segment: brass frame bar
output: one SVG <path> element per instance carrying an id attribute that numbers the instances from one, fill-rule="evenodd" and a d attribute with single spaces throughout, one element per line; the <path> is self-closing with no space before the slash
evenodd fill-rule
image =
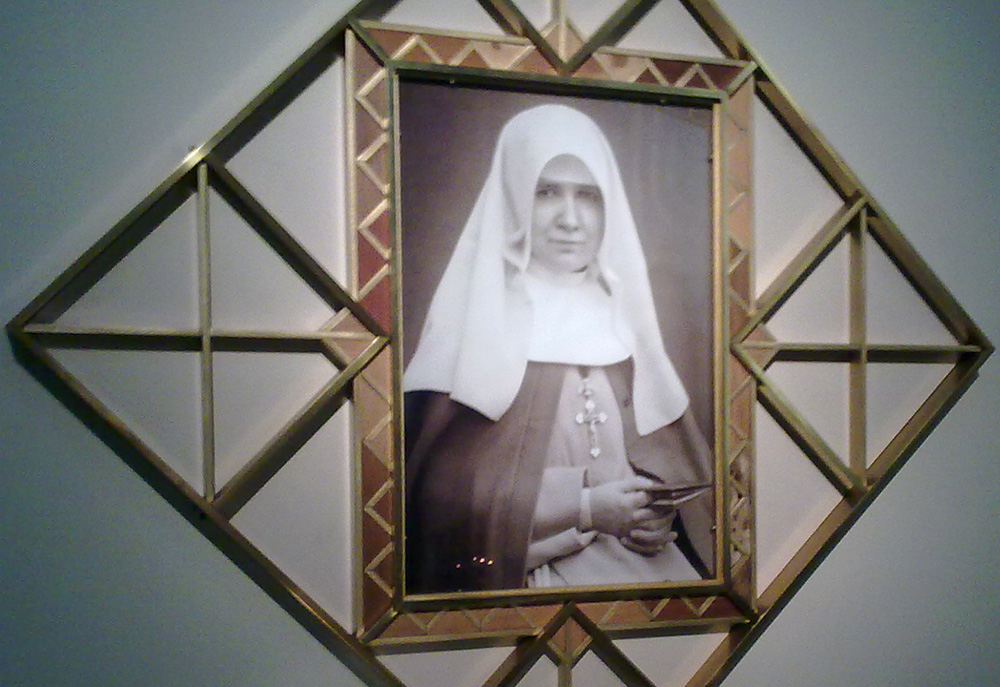
<path id="1" fill-rule="evenodd" d="M 826 255 L 830 253 L 842 237 L 848 224 L 862 208 L 866 202 L 864 198 L 858 198 L 839 209 L 824 226 L 789 263 L 757 299 L 757 312 L 734 338 L 741 341 L 760 323 L 768 320 L 787 300 L 798 287 L 809 277 Z"/>
<path id="2" fill-rule="evenodd" d="M 54 348 L 76 348 L 152 350 L 198 351 L 202 332 L 197 330 L 124 328 L 106 327 L 91 328 L 77 327 L 61 327 L 45 324 L 28 324 L 22 331 Z M 214 330 L 210 334 L 213 349 L 228 351 L 270 351 L 293 352 L 298 351 L 336 355 L 333 351 L 325 351 L 327 343 L 345 338 L 341 333 L 325 330 L 310 332 L 267 332 Z M 338 355 L 333 362 L 343 368 L 349 361 L 341 360 Z"/>
<path id="3" fill-rule="evenodd" d="M 344 54 L 345 62 L 342 113 L 344 124 L 344 133 L 342 158 L 344 166 L 345 204 L 342 213 L 346 233 L 347 291 L 356 296 L 358 289 L 357 251 L 354 224 L 357 201 L 357 182 L 354 167 L 355 151 L 357 135 L 354 111 L 355 106 L 356 80 L 355 70 L 349 67 L 356 63 L 355 51 L 362 48 L 353 30 L 344 32 Z M 352 420 L 351 425 L 350 452 L 351 540 L 354 552 L 351 558 L 351 623 L 354 628 L 364 628 L 364 606 L 359 602 L 363 594 L 364 565 L 363 556 L 358 554 L 363 534 L 361 518 L 356 515 L 359 511 L 362 491 L 362 462 L 357 458 L 361 453 L 361 438 L 357 429 L 357 420 Z"/>
<path id="4" fill-rule="evenodd" d="M 386 637 L 373 631 L 373 638 L 363 634 L 359 639 L 369 644 L 378 654 L 407 653 L 414 651 L 436 651 L 503 646 L 515 644 L 526 634 L 515 637 L 509 630 L 499 630 L 492 632 L 477 632 L 476 637 L 460 636 L 434 636 Z M 634 623 L 624 623 L 607 627 L 600 631 L 613 638 L 620 638 L 698 634 L 727 631 L 750 623 L 756 614 L 743 618 L 702 618 L 686 620 L 646 622 L 640 624 Z"/>
<path id="5" fill-rule="evenodd" d="M 516 85 L 527 91 L 535 90 L 551 94 L 578 94 L 583 92 L 602 97 L 626 98 L 638 102 L 650 102 L 705 107 L 709 102 L 722 100 L 723 92 L 715 89 L 625 83 L 568 76 L 523 73 L 414 62 L 399 61 L 390 63 L 393 69 L 403 77 L 409 79 L 425 78 L 429 80 L 462 83 L 470 85 Z"/>
<path id="6" fill-rule="evenodd" d="M 141 456 L 149 472 L 159 471 L 163 479 L 188 494 L 200 498 L 169 465 L 71 372 L 37 342 L 34 337 L 22 332 L 11 335 L 15 348 L 15 353 L 76 415 L 86 418 L 85 423 L 94 428 L 100 438 L 116 451 L 128 449 L 129 456 Z M 182 350 L 198 351 L 196 346 Z"/>
<path id="7" fill-rule="evenodd" d="M 988 355 L 981 352 L 979 355 L 970 355 L 959 361 L 952 370 L 939 384 L 873 462 L 869 469 L 872 479 L 885 480 L 899 470 L 898 465 L 907 459 L 916 449 L 973 382 Z"/>
<path id="8" fill-rule="evenodd" d="M 752 62 L 736 58 L 702 55 L 694 56 L 690 54 L 664 51 L 660 52 L 606 45 L 594 50 L 591 56 L 601 55 L 606 56 L 637 57 L 655 60 L 663 60 L 677 62 L 685 62 L 691 65 L 707 65 L 739 67 L 740 72 L 724 90 L 730 95 L 735 90 L 755 72 L 757 65 Z"/>
<path id="9" fill-rule="evenodd" d="M 207 160 L 211 174 L 212 186 L 226 201 L 278 254 L 335 311 L 345 307 L 368 329 L 381 335 L 386 334 L 361 305 L 356 305 L 351 297 L 325 270 L 249 192 L 229 171 L 210 156 Z"/>
<path id="10" fill-rule="evenodd" d="M 721 351 L 716 351 L 712 357 L 713 423 L 715 430 L 711 445 L 715 457 L 713 474 L 714 484 L 723 486 L 717 490 L 713 525 L 716 529 L 715 544 L 716 568 L 715 577 L 721 574 L 725 587 L 732 588 L 731 524 L 729 518 L 731 503 L 728 474 L 729 445 L 727 419 L 729 414 L 726 369 L 728 365 L 729 331 L 729 309 L 727 299 L 730 294 L 724 263 L 728 264 L 727 250 L 729 238 L 727 209 L 723 190 L 726 184 L 725 173 L 728 152 L 725 145 L 723 132 L 726 124 L 728 100 L 724 100 L 712 107 L 710 200 L 712 253 L 711 258 L 711 296 L 714 310 L 711 323 L 713 340 Z"/>
<path id="11" fill-rule="evenodd" d="M 638 638 L 651 636 L 666 637 L 708 634 L 735 631 L 750 624 L 758 616 L 755 612 L 740 620 L 726 619 L 704 618 L 686 625 L 656 625 L 653 632 L 649 632 L 646 625 L 618 625 L 602 630 L 610 639 L 619 639 Z"/>
<path id="12" fill-rule="evenodd" d="M 626 0 L 618 8 L 565 63 L 562 70 L 564 74 L 571 74 L 581 67 L 593 54 L 600 47 L 615 43 L 623 37 L 630 30 L 657 4 L 658 0 Z"/>
<path id="13" fill-rule="evenodd" d="M 504 32 L 519 36 L 526 36 L 525 27 L 531 24 L 526 17 L 515 4 L 510 3 L 499 0 L 478 0 L 480 5 L 491 17 Z"/>
<path id="14" fill-rule="evenodd" d="M 212 503 L 227 520 L 233 518 L 251 498 L 292 458 L 294 454 L 341 406 L 346 400 L 345 396 L 339 393 L 347 381 L 338 378 L 329 384 L 315 397 L 258 452 L 219 492 Z"/>
<path id="15" fill-rule="evenodd" d="M 985 350 L 993 351 L 985 336 L 954 298 L 940 283 L 935 277 L 927 264 L 904 238 L 896 226 L 876 207 L 874 216 L 870 218 L 868 225 L 870 234 L 881 247 L 889 258 L 959 343 L 977 344 Z"/>
<path id="16" fill-rule="evenodd" d="M 550 21 L 545 26 L 550 35 L 541 37 L 551 45 L 556 53 L 561 58 L 568 53 L 568 43 L 570 28 L 570 24 L 565 0 L 549 0 L 550 12 Z M 560 75 L 564 73 L 565 63 L 561 61 L 556 70 Z M 554 33 L 555 41 L 551 40 Z"/>
<path id="17" fill-rule="evenodd" d="M 302 352 L 322 354 L 340 369 L 351 363 L 327 344 L 344 338 L 336 332 L 241 332 L 216 331 L 208 333 L 192 330 L 160 330 L 132 328 L 62 328 L 50 325 L 27 325 L 22 331 L 49 347 L 67 349 L 177 351 L 203 352 L 208 345 L 213 351 L 242 352 Z"/>
<path id="18" fill-rule="evenodd" d="M 955 363 L 975 354 L 989 354 L 990 349 L 977 345 L 933 346 L 912 345 L 900 346 L 896 345 L 868 344 L 866 348 L 866 358 L 867 362 L 892 363 Z"/>
<path id="19" fill-rule="evenodd" d="M 828 362 L 925 363 L 955 363 L 970 355 L 985 352 L 982 347 L 974 345 L 927 345 L 866 343 L 862 344 L 822 344 L 810 343 L 745 341 L 737 346 L 744 351 L 768 351 L 773 355 L 768 364 L 778 361 L 795 362 Z"/>
<path id="20" fill-rule="evenodd" d="M 720 286 L 728 298 L 719 298 L 720 340 L 729 344 L 719 351 L 720 379 L 715 394 L 718 399 L 726 399 L 720 420 L 725 428 L 721 439 L 725 464 L 720 476 L 726 486 L 724 493 L 725 509 L 719 516 L 717 527 L 725 528 L 721 538 L 725 546 L 725 568 L 732 591 L 730 598 L 747 620 L 756 617 L 756 562 L 757 552 L 756 529 L 756 464 L 753 458 L 756 442 L 755 422 L 756 406 L 751 400 L 757 395 L 755 378 L 751 375 L 742 384 L 747 392 L 733 390 L 731 382 L 735 363 L 732 315 L 733 304 L 746 303 L 749 313 L 753 313 L 753 285 L 756 279 L 752 239 L 754 231 L 752 210 L 756 200 L 752 180 L 752 144 L 754 131 L 752 99 L 756 87 L 752 63 L 746 65 L 731 86 L 719 112 L 729 121 L 719 121 L 720 155 L 717 195 L 721 214 L 719 223 L 718 252 L 715 257 L 720 275 Z M 734 241 L 732 221 L 739 220 L 732 213 L 743 204 L 749 205 L 743 233 L 749 237 L 749 245 L 741 246 L 747 274 L 745 293 L 738 293 L 726 268 L 732 266 L 732 256 L 723 257 L 723 251 L 729 252 L 740 241 Z M 747 539 L 742 566 L 749 568 L 749 579 L 738 580 L 733 577 L 734 567 L 733 552 L 736 547 L 737 503 L 737 483 L 743 490 L 742 497 L 747 501 L 744 526 Z M 737 172 L 728 157 L 742 142 L 748 147 L 745 186 L 725 207 L 726 191 L 733 181 L 723 175 Z M 745 427 L 739 428 L 740 436 L 734 437 L 735 424 L 731 419 L 738 394 L 751 393 Z M 723 133 L 730 131 L 730 124 L 738 131 L 732 141 Z M 745 140 L 740 141 L 739 131 Z"/>
<path id="21" fill-rule="evenodd" d="M 487 608 L 515 604 L 529 606 L 557 603 L 566 598 L 565 592 L 537 588 L 529 591 L 521 590 L 478 591 L 462 592 L 461 609 Z M 648 585 L 619 585 L 612 588 L 573 592 L 573 600 L 582 603 L 622 600 L 664 599 L 664 590 Z M 718 578 L 706 580 L 693 580 L 678 584 L 668 584 L 671 598 L 690 597 L 725 596 L 731 600 L 728 594 L 729 590 L 725 582 Z M 401 612 L 434 611 L 457 606 L 454 594 L 412 594 L 407 596 L 400 609 Z"/>
<path id="22" fill-rule="evenodd" d="M 367 98 L 384 92 L 387 103 L 391 102 L 387 91 L 391 76 L 385 68 L 384 52 L 373 40 L 369 45 L 359 36 L 358 27 L 366 22 L 352 22 L 345 34 L 346 65 L 344 102 L 346 129 L 345 159 L 347 164 L 348 203 L 346 208 L 348 243 L 353 249 L 350 256 L 351 292 L 358 299 L 366 295 L 365 289 L 376 282 L 370 276 L 366 284 L 361 283 L 356 248 L 361 227 L 383 205 L 388 206 L 387 194 L 391 189 L 384 180 L 376 185 L 383 196 L 383 202 L 377 203 L 376 209 L 364 208 L 368 215 L 361 215 L 359 181 L 363 173 L 359 168 L 367 161 L 366 152 L 372 149 L 372 141 L 362 141 L 363 127 L 358 127 L 358 112 L 363 111 L 379 129 L 375 139 L 381 139 L 386 135 L 384 131 L 391 118 L 364 105 Z M 373 635 L 388 627 L 395 615 L 391 602 L 376 610 L 377 617 L 363 604 L 367 567 L 364 533 L 365 505 L 363 495 L 365 491 L 364 454 L 364 434 L 361 426 L 362 408 L 352 421 L 352 512 L 355 554 L 353 558 L 353 621 L 356 634 L 367 644 Z M 377 66 L 372 73 L 361 75 L 352 66 L 369 60 Z M 357 377 L 352 383 L 355 393 L 368 381 Z M 390 332 L 393 342 L 397 342 L 397 332 Z"/>
<path id="23" fill-rule="evenodd" d="M 747 350 L 769 350 L 774 353 L 765 370 L 774 362 L 842 362 L 851 363 L 858 362 L 863 356 L 862 346 L 850 344 L 788 344 L 784 343 L 771 345 L 762 343 L 748 342 L 743 345 Z"/>
<path id="24" fill-rule="evenodd" d="M 360 20 L 349 23 L 345 33 L 344 101 L 343 106 L 345 145 L 344 155 L 346 191 L 344 214 L 348 237 L 347 245 L 348 273 L 348 292 L 357 299 L 360 287 L 358 274 L 356 236 L 356 218 L 358 199 L 357 165 L 359 152 L 356 148 L 358 136 L 355 109 L 359 104 L 357 100 L 358 92 L 364 85 L 356 84 L 355 70 L 349 67 L 358 61 L 357 55 L 359 51 L 370 53 L 376 61 L 381 59 L 381 51 L 373 51 L 370 45 L 358 39 L 358 27 L 368 23 Z"/>
<path id="25" fill-rule="evenodd" d="M 363 353 L 328 383 L 280 430 L 268 442 L 219 492 L 212 504 L 224 518 L 231 519 L 291 458 L 339 408 L 346 399 L 344 390 L 353 380 L 356 374 L 378 354 L 387 343 L 387 338 L 379 337 L 369 345 Z"/>
<path id="26" fill-rule="evenodd" d="M 30 325 L 21 331 L 51 348 L 69 349 L 120 350 L 174 351 L 196 352 L 200 350 L 200 333 L 195 331 L 179 332 L 129 330 L 90 330 L 74 329 L 62 330 L 41 325 Z"/>
<path id="27" fill-rule="evenodd" d="M 736 354 L 747 368 L 758 380 L 758 400 L 794 442 L 832 484 L 846 497 L 854 499 L 862 487 L 860 479 L 848 469 L 808 421 L 796 413 L 794 408 L 779 390 L 773 386 L 762 368 L 742 350 L 737 349 Z"/>
<path id="28" fill-rule="evenodd" d="M 235 352 L 315 353 L 321 354 L 337 367 L 343 369 L 350 361 L 344 360 L 326 343 L 335 338 L 315 333 L 302 335 L 298 334 L 290 334 L 286 335 L 274 333 L 223 333 L 215 332 L 212 337 L 214 351 Z"/>
<path id="29" fill-rule="evenodd" d="M 762 103 L 770 110 L 803 152 L 813 163 L 816 169 L 826 180 L 845 202 L 849 202 L 863 192 L 861 185 L 843 161 L 817 129 L 802 113 L 782 87 L 775 83 L 762 68 L 758 72 L 757 89 Z"/>
<path id="30" fill-rule="evenodd" d="M 564 68 L 564 62 L 555 51 L 550 44 L 520 10 L 516 3 L 499 0 L 477 0 L 483 9 L 497 22 L 501 29 L 518 36 L 526 37 L 535 46 L 546 61 L 558 72 L 562 72 Z"/>
<path id="31" fill-rule="evenodd" d="M 775 577 L 765 590 L 761 593 L 760 598 L 761 607 L 767 612 L 773 608 L 783 594 L 787 591 L 797 578 L 809 565 L 812 558 L 818 554 L 826 543 L 843 524 L 851 513 L 852 505 L 846 500 L 842 500 L 831 511 L 816 530 L 809 537 Z"/>
<path id="32" fill-rule="evenodd" d="M 574 607 L 571 617 L 588 633 L 590 640 L 589 650 L 595 654 L 621 679 L 624 684 L 636 687 L 656 687 L 654 683 L 647 678 L 614 644 L 607 634 L 600 629 L 591 619 Z M 577 663 L 582 656 L 577 657 Z"/>
<path id="33" fill-rule="evenodd" d="M 559 655 L 553 656 L 552 643 L 547 646 L 546 654 L 556 663 L 557 671 L 557 687 L 572 687 L 572 673 L 573 663 L 570 657 L 563 655 Z"/>
<path id="34" fill-rule="evenodd" d="M 390 227 L 398 228 L 393 233 L 392 253 L 390 263 L 392 271 L 390 275 L 393 301 L 393 312 L 392 325 L 395 336 L 391 363 L 393 372 L 391 393 L 395 411 L 392 418 L 392 428 L 395 449 L 393 453 L 393 469 L 397 486 L 405 481 L 404 449 L 405 445 L 404 405 L 402 383 L 404 367 L 403 362 L 404 338 L 402 322 L 403 302 L 403 287 L 401 261 L 403 253 L 401 223 L 402 212 L 401 191 L 402 187 L 400 157 L 401 129 L 399 72 L 387 67 L 389 134 L 388 164 L 389 168 L 388 210 Z M 394 590 L 394 605 L 397 609 L 402 608 L 406 588 L 406 526 L 394 528 L 393 539 L 396 554 L 394 574 L 396 578 L 396 586 Z M 402 523 L 406 510 L 405 488 L 395 488 L 393 505 Z"/>
<path id="35" fill-rule="evenodd" d="M 867 327 L 867 288 L 865 235 L 867 228 L 867 208 L 861 208 L 848 232 L 849 252 L 848 334 L 851 345 L 859 348 L 860 354 L 856 359 L 850 361 L 849 374 L 848 422 L 849 446 L 849 464 L 853 472 L 864 477 L 867 469 L 866 456 L 867 432 L 867 364 L 868 360 Z"/>
<path id="36" fill-rule="evenodd" d="M 200 364 L 201 398 L 202 478 L 203 482 L 202 490 L 204 498 L 211 498 L 216 492 L 214 384 L 214 373 L 212 343 L 212 294 L 209 191 L 208 166 L 203 163 L 197 166 L 197 196 L 198 200 L 197 217 L 199 285 L 199 325 L 201 332 Z"/>
<path id="37" fill-rule="evenodd" d="M 679 0 L 693 18 L 725 55 L 736 59 L 747 60 L 760 63 L 758 59 L 750 53 L 745 43 L 728 20 L 711 0 Z"/>
<path id="38" fill-rule="evenodd" d="M 562 626 L 572 615 L 572 606 L 568 604 L 559 610 L 547 624 L 541 633 L 518 643 L 515 649 L 484 683 L 482 687 L 512 687 L 520 681 L 543 655 L 547 653 L 549 643 Z"/>
<path id="39" fill-rule="evenodd" d="M 109 272 L 162 222 L 188 200 L 194 192 L 194 180 L 191 175 L 185 176 L 190 170 L 186 170 L 170 183 L 165 183 L 155 192 L 141 202 L 62 273 L 40 294 L 31 301 L 8 325 L 8 329 L 13 327 L 22 328 L 31 323 L 52 323 L 59 317 L 95 284 Z"/>
<path id="40" fill-rule="evenodd" d="M 836 454 L 809 423 L 795 413 L 794 409 L 781 393 L 767 382 L 761 382 L 758 388 L 759 399 L 761 404 L 772 416 L 793 441 L 835 487 L 846 496 L 853 496 L 861 486 L 859 479 L 846 468 Z"/>
<path id="41" fill-rule="evenodd" d="M 393 58 L 370 32 L 370 28 L 388 26 L 375 21 L 359 20 L 350 23 L 348 29 L 354 36 L 356 40 L 355 46 L 359 45 L 365 50 L 384 68 L 393 63 Z M 411 27 L 392 25 L 393 29 L 403 32 L 410 32 L 415 30 Z M 353 105 L 356 93 L 353 89 L 347 102 L 349 106 Z M 349 63 L 354 64 L 356 52 L 351 55 Z M 352 158 L 355 151 L 351 151 Z M 531 43 L 525 43 L 526 47 Z M 356 47 L 351 49 L 356 51 Z"/>

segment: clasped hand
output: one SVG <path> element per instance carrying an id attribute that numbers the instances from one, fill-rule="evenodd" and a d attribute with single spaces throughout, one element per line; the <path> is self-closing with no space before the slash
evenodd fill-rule
<path id="1" fill-rule="evenodd" d="M 619 538 L 623 545 L 630 550 L 648 556 L 655 555 L 676 538 L 676 533 L 672 530 L 677 511 L 672 508 L 664 509 L 653 506 L 649 491 L 659 485 L 646 477 L 634 477 L 608 482 L 591 488 L 590 496 L 593 525 L 594 529 Z"/>

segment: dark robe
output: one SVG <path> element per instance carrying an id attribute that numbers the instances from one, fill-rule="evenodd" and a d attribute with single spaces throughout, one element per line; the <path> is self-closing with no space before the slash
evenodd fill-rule
<path id="1" fill-rule="evenodd" d="M 451 592 L 525 587 L 525 561 L 555 413 L 566 365 L 529 362 L 520 390 L 508 411 L 496 422 L 438 392 L 411 392 L 407 393 L 406 517 L 406 588 L 409 593 Z M 694 423 L 690 408 L 676 421 L 645 436 L 637 435 L 631 399 L 631 360 L 605 368 L 621 412 L 627 458 L 635 471 L 672 487 L 707 483 L 713 479 L 711 452 Z M 680 506 L 675 526 L 679 534 L 678 544 L 697 571 L 708 577 L 713 567 L 713 499 L 710 493 Z"/>

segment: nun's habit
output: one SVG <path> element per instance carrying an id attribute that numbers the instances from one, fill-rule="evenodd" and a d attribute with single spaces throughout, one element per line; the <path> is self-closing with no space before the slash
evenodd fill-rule
<path id="1" fill-rule="evenodd" d="M 673 487 L 711 482 L 711 454 L 692 417 L 688 397 L 662 343 L 640 242 L 613 153 L 598 125 L 581 113 L 563 105 L 544 105 L 517 114 L 501 131 L 487 178 L 431 302 L 420 339 L 402 380 L 407 401 L 406 508 L 406 585 L 411 593 L 589 584 L 649 583 L 706 576 L 713 568 L 712 501 L 710 493 L 681 506 L 675 525 L 679 538 L 655 556 L 631 552 L 612 535 L 572 528 L 541 537 L 534 532 L 535 517 L 556 499 L 579 499 L 583 487 L 639 474 Z M 531 267 L 531 217 L 537 182 L 546 163 L 563 154 L 581 159 L 599 186 L 604 205 L 604 235 L 595 262 L 570 285 L 556 284 L 536 276 Z"/>

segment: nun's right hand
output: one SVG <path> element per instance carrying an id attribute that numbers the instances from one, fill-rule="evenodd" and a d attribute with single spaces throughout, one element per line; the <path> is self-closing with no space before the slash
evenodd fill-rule
<path id="1" fill-rule="evenodd" d="M 647 490 L 656 485 L 653 481 L 643 477 L 636 476 L 591 487 L 590 500 L 593 529 L 617 537 L 626 537 L 637 524 L 655 517 L 655 513 L 649 508 L 650 500 Z"/>

